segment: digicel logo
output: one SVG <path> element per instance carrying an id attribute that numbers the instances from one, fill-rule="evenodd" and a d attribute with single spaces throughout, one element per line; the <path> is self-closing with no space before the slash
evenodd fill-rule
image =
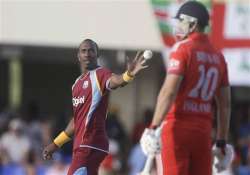
<path id="1" fill-rule="evenodd" d="M 72 98 L 72 102 L 74 107 L 76 107 L 80 104 L 83 104 L 85 99 L 85 97 L 83 96 L 81 97 L 76 97 Z"/>

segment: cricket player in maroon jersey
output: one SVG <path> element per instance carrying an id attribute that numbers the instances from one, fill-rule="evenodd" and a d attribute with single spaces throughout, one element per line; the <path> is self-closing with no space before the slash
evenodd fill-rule
<path id="1" fill-rule="evenodd" d="M 230 117 L 230 88 L 228 80 L 227 66 L 224 58 L 220 51 L 215 49 L 204 32 L 205 27 L 208 25 L 209 15 L 207 10 L 204 5 L 196 1 L 188 1 L 179 8 L 176 17 L 177 22 L 175 28 L 175 34 L 178 41 L 173 47 L 170 55 L 166 78 L 159 94 L 153 119 L 150 128 L 146 129 L 143 134 L 140 143 L 145 154 L 150 155 L 157 153 L 159 150 L 159 141 L 155 135 L 155 128 L 161 125 L 162 127 L 161 141 L 162 147 L 161 153 L 163 170 L 163 175 L 211 175 L 212 165 L 211 159 L 212 159 L 211 133 L 212 125 L 212 101 L 216 99 L 219 116 L 218 117 L 218 125 L 216 146 L 215 150 L 220 152 L 221 165 L 228 151 L 227 141 Z"/>
<path id="2" fill-rule="evenodd" d="M 73 155 L 72 162 L 67 175 L 97 175 L 99 165 L 108 153 L 108 141 L 107 134 L 105 130 L 105 123 L 107 111 L 109 93 L 111 89 L 115 89 L 125 85 L 133 79 L 139 71 L 147 67 L 144 63 L 145 61 L 141 53 L 137 53 L 137 54 L 133 61 L 127 63 L 127 70 L 124 74 L 120 75 L 112 73 L 109 69 L 98 66 L 97 61 L 99 54 L 98 46 L 93 40 L 87 39 L 80 44 L 78 52 L 78 58 L 82 73 L 76 80 L 72 88 L 72 99 L 74 116 L 69 123 L 65 130 L 58 135 L 51 144 L 50 144 L 44 149 L 43 154 L 44 159 L 51 159 L 53 153 L 65 143 L 69 141 L 74 134 Z"/>

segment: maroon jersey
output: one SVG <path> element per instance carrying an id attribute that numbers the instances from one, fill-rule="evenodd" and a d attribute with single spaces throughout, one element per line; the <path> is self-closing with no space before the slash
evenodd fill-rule
<path id="1" fill-rule="evenodd" d="M 102 67 L 98 67 L 97 69 L 90 71 L 86 74 L 81 76 L 77 79 L 72 87 L 72 98 L 74 117 L 74 127 L 75 131 L 74 140 L 74 149 L 81 147 L 87 147 L 106 152 L 108 152 L 108 138 L 106 133 L 105 124 L 106 117 L 107 113 L 108 99 L 109 91 L 108 86 L 111 75 L 111 71 L 107 69 Z"/>

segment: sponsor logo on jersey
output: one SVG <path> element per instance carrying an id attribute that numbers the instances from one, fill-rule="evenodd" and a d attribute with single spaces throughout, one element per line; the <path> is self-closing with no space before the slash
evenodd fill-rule
<path id="1" fill-rule="evenodd" d="M 82 86 L 84 90 L 85 89 L 87 88 L 89 83 L 87 82 L 89 81 L 84 81 Z"/>
<path id="2" fill-rule="evenodd" d="M 83 96 L 81 97 L 76 97 L 72 98 L 72 103 L 74 107 L 76 107 L 80 104 L 83 104 L 85 100 L 85 97 Z"/>
<path id="3" fill-rule="evenodd" d="M 178 69 L 180 64 L 180 61 L 172 58 L 169 62 L 168 67 L 171 69 Z"/>

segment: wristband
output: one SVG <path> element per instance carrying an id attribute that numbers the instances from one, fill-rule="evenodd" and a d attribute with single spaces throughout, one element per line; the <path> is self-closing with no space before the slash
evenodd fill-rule
<path id="1" fill-rule="evenodd" d="M 122 77 L 124 81 L 128 83 L 129 82 L 130 82 L 135 78 L 127 73 L 129 72 L 127 71 L 124 73 L 123 73 Z"/>
<path id="2" fill-rule="evenodd" d="M 152 124 L 147 128 L 151 129 L 155 129 L 159 126 L 155 125 L 152 125 Z"/>
<path id="3" fill-rule="evenodd" d="M 59 147 L 60 147 L 67 142 L 71 140 L 71 138 L 64 132 L 66 131 L 62 131 L 54 140 L 53 142 Z"/>

